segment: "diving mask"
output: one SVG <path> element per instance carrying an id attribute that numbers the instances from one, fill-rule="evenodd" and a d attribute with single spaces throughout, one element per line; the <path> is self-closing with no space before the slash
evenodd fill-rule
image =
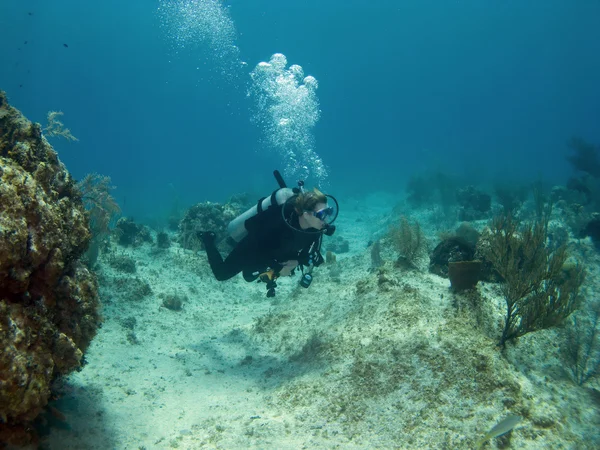
<path id="1" fill-rule="evenodd" d="M 328 217 L 332 216 L 334 211 L 333 207 L 328 206 L 328 207 L 323 208 L 318 211 L 312 213 L 313 215 L 314 216 L 320 220 L 325 221 Z"/>

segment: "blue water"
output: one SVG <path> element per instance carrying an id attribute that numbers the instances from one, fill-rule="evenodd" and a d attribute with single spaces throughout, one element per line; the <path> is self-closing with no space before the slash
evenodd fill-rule
<path id="1" fill-rule="evenodd" d="M 266 192 L 275 186 L 270 172 L 287 164 L 282 155 L 264 145 L 264 131 L 252 119 L 257 105 L 246 95 L 251 83 L 249 72 L 276 52 L 285 54 L 290 65 L 297 64 L 320 82 L 317 94 L 322 115 L 312 131 L 314 150 L 328 167 L 327 185 L 332 194 L 377 190 L 401 191 L 410 175 L 439 169 L 474 183 L 491 183 L 499 179 L 521 181 L 541 176 L 549 182 L 563 183 L 572 171 L 565 159 L 567 138 L 576 135 L 595 143 L 600 143 L 600 48 L 600 1 L 479 1 L 267 0 L 196 3 L 220 7 L 233 26 L 241 64 L 218 68 L 218 49 L 196 42 L 177 47 L 155 0 L 84 2 L 77 0 L 3 0 L 0 4 L 0 87 L 28 118 L 44 124 L 47 110 L 63 110 L 63 120 L 80 142 L 51 139 L 62 160 L 78 179 L 91 171 L 110 176 L 117 189 L 114 194 L 126 214 L 142 219 L 163 214 L 177 203 L 183 206 L 204 200 L 221 201 L 240 191 Z"/>

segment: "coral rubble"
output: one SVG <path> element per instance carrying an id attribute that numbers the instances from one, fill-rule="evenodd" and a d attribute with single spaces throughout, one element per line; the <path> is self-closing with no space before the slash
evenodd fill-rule
<path id="1" fill-rule="evenodd" d="M 83 354 L 96 332 L 99 322 L 99 303 L 96 278 L 78 261 L 88 246 L 90 235 L 87 215 L 74 181 L 43 134 L 40 125 L 29 121 L 16 109 L 9 105 L 5 93 L 0 91 L 0 441 L 24 445 L 34 439 L 30 424 L 47 404 L 51 394 L 51 383 L 57 376 L 68 373 L 80 366 Z"/>

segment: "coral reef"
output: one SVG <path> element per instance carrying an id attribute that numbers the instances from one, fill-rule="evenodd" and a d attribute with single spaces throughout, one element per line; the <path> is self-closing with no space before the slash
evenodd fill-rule
<path id="1" fill-rule="evenodd" d="M 131 218 L 122 217 L 117 222 L 115 229 L 115 234 L 118 240 L 118 244 L 125 247 L 132 246 L 139 246 L 146 242 L 152 243 L 153 241 L 149 230 L 145 226 L 136 224 Z"/>
<path id="2" fill-rule="evenodd" d="M 239 204 L 230 202 L 224 205 L 210 202 L 204 202 L 192 206 L 186 213 L 179 226 L 180 242 L 183 248 L 193 250 L 199 250 L 203 248 L 203 245 L 196 235 L 196 231 L 212 231 L 216 233 L 219 240 L 221 240 L 227 236 L 227 225 L 242 212 Z"/>
<path id="3" fill-rule="evenodd" d="M 471 261 L 474 259 L 475 251 L 475 245 L 469 242 L 465 239 L 457 236 L 450 236 L 438 244 L 430 256 L 429 270 L 430 272 L 443 277 L 448 277 L 448 262 Z"/>
<path id="4" fill-rule="evenodd" d="M 53 149 L 44 137 L 40 125 L 30 122 L 17 110 L 9 105 L 5 94 L 0 91 L 0 441 L 23 445 L 35 439 L 30 424 L 47 404 L 51 391 L 51 382 L 59 375 L 68 373 L 80 366 L 82 356 L 96 332 L 99 322 L 97 284 L 95 278 L 79 260 L 87 248 L 90 238 L 87 215 L 80 195 L 73 180 Z"/>

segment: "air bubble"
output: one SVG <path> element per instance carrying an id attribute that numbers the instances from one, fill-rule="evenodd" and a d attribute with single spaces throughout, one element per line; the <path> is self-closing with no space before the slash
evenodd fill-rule
<path id="1" fill-rule="evenodd" d="M 287 58 L 282 53 L 276 53 L 266 62 L 259 62 L 250 74 L 252 82 L 248 95 L 255 99 L 255 108 L 253 119 L 262 129 L 266 144 L 277 152 L 285 162 L 284 174 L 289 177 L 314 178 L 313 183 L 323 186 L 328 175 L 326 168 L 321 159 L 314 150 L 314 128 L 320 117 L 319 102 L 316 93 L 318 82 L 313 76 L 304 76 L 304 69 L 299 65 L 293 65 L 287 68 Z"/>

